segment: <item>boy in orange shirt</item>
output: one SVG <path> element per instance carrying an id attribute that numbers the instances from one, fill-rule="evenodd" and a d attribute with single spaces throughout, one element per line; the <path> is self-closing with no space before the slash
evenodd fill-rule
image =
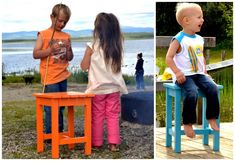
<path id="1" fill-rule="evenodd" d="M 70 40 L 70 35 L 61 31 L 66 25 L 69 20 L 71 13 L 69 7 L 63 4 L 58 4 L 53 7 L 52 12 L 50 16 L 52 23 L 48 29 L 38 32 L 38 34 L 34 49 L 33 54 L 34 59 L 41 59 L 40 66 L 41 81 L 45 89 L 44 93 L 57 92 L 67 92 L 67 78 L 71 75 L 67 70 L 69 63 L 67 63 L 73 59 L 73 53 Z M 45 133 L 51 133 L 51 108 L 47 106 L 44 107 L 45 113 Z M 64 107 L 60 107 L 59 114 L 59 131 L 62 132 L 64 127 L 63 124 L 63 115 Z"/>

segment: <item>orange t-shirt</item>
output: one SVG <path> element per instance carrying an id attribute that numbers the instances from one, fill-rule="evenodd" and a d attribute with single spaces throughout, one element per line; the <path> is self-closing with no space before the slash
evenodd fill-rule
<path id="1" fill-rule="evenodd" d="M 70 35 L 64 32 L 59 32 L 55 31 L 53 39 L 53 42 L 55 42 L 61 45 L 61 49 L 60 51 L 56 53 L 52 53 L 49 57 L 48 69 L 45 83 L 44 81 L 46 70 L 47 58 L 42 58 L 40 64 L 41 82 L 46 85 L 53 84 L 60 82 L 66 79 L 70 76 L 70 74 L 67 69 L 67 68 L 69 64 L 67 59 L 66 61 L 66 49 L 67 48 L 63 47 L 63 42 L 66 41 L 70 41 Z M 49 43 L 51 40 L 52 35 L 53 31 L 52 29 L 48 29 L 46 30 L 45 30 L 38 32 L 38 36 L 40 34 L 43 40 L 43 45 L 42 49 L 45 49 L 49 47 Z"/>

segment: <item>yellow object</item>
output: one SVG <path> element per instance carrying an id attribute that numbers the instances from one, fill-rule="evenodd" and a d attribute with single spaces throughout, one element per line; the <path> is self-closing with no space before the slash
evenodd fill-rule
<path id="1" fill-rule="evenodd" d="M 167 80 L 172 79 L 172 73 L 171 75 L 172 72 L 170 68 L 166 68 L 162 76 L 162 80 Z"/>

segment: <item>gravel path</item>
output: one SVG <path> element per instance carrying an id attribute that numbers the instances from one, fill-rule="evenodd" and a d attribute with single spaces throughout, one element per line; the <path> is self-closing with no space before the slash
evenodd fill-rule
<path id="1" fill-rule="evenodd" d="M 120 152 L 113 154 L 107 149 L 106 130 L 104 134 L 105 138 L 104 143 L 105 143 L 103 148 L 97 151 L 93 151 L 91 156 L 83 156 L 83 147 L 81 146 L 75 147 L 75 150 L 67 152 L 67 146 L 64 151 L 64 145 L 60 149 L 60 154 L 61 158 L 89 158 L 94 159 L 98 158 L 103 159 L 110 159 L 114 158 L 123 159 L 144 159 L 142 158 L 150 159 L 154 158 L 154 154 L 153 150 L 154 146 L 153 129 L 153 125 L 144 125 L 136 124 L 121 120 L 120 121 L 120 129 L 122 142 L 120 146 Z M 20 159 L 27 158 L 51 158 L 50 145 L 46 145 L 45 151 L 39 155 L 36 151 L 36 138 L 35 128 L 29 131 L 21 132 L 17 133 L 12 130 L 11 134 L 4 135 L 4 129 L 7 125 L 7 121 L 2 124 L 3 131 L 2 158 L 8 159 L 12 159 L 16 158 Z M 23 84 L 11 84 L 2 86 L 2 95 L 3 109 L 5 104 L 14 101 L 26 101 L 35 100 L 31 93 L 41 92 L 42 87 L 38 84 L 35 84 L 26 86 Z M 83 92 L 86 87 L 85 85 L 69 84 L 68 91 L 78 91 Z M 25 148 L 30 145 L 34 145 L 35 149 L 29 151 L 29 153 L 25 153 Z M 76 135 L 83 135 L 78 133 L 83 131 L 82 127 L 76 126 L 74 127 L 78 130 L 75 130 Z M 79 125 L 83 124 L 83 119 L 75 119 L 75 124 Z M 128 87 L 129 92 L 136 91 L 133 86 Z M 22 141 L 16 142 L 15 136 L 22 138 Z M 13 155 L 16 151 L 20 154 L 21 150 L 23 154 L 19 155 Z M 147 87 L 147 90 L 153 90 L 153 87 Z M 4 111 L 3 116 L 4 118 Z"/>

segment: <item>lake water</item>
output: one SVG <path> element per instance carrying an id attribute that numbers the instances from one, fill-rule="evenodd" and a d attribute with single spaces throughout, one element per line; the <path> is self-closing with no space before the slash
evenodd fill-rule
<path id="1" fill-rule="evenodd" d="M 32 53 L 34 46 L 34 42 L 22 42 L 6 43 L 2 42 L 2 61 L 4 64 L 4 72 L 9 73 L 16 72 L 16 73 L 34 69 L 38 71 L 39 67 L 40 59 L 33 59 Z M 144 65 L 145 75 L 153 75 L 154 71 L 154 39 L 146 39 L 144 40 L 126 40 L 124 44 L 124 63 L 122 69 L 122 73 L 130 75 L 134 75 L 135 71 L 135 67 L 137 60 L 136 56 L 138 52 L 143 52 Z M 86 46 L 86 42 L 72 42 L 73 51 L 74 53 L 74 57 L 69 66 L 69 70 L 80 69 L 80 63 L 83 57 Z"/>

